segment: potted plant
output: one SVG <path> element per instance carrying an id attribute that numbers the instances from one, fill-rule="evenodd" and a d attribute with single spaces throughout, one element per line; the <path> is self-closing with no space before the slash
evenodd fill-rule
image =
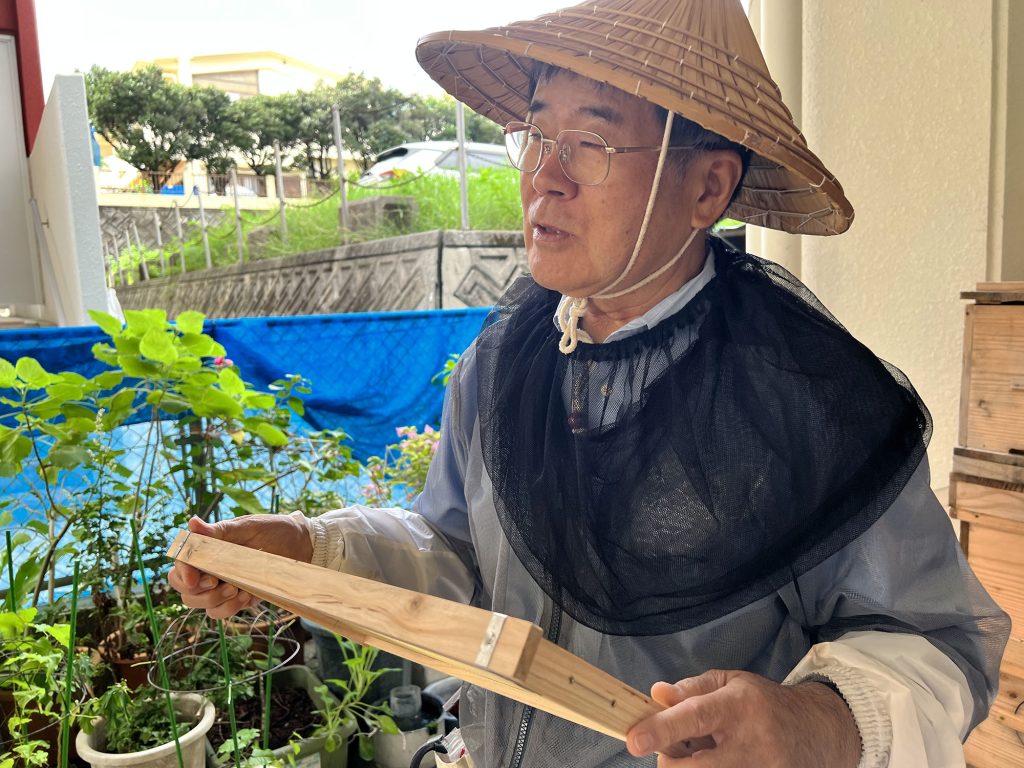
<path id="1" fill-rule="evenodd" d="M 222 712 L 218 725 L 211 731 L 207 767 L 214 768 L 249 758 L 262 756 L 278 760 L 299 759 L 319 753 L 321 768 L 346 768 L 348 761 L 348 744 L 358 736 L 361 755 L 372 757 L 371 735 L 378 730 L 394 733 L 398 732 L 386 705 L 371 704 L 366 696 L 378 678 L 391 670 L 373 668 L 377 650 L 341 640 L 350 676 L 346 679 L 330 680 L 331 689 L 304 666 L 289 666 L 274 671 L 260 680 L 254 695 L 243 696 L 234 702 L 235 730 L 238 735 L 237 751 L 228 718 Z"/>
<path id="2" fill-rule="evenodd" d="M 82 729 L 75 742 L 80 757 L 95 768 L 170 768 L 179 764 L 179 757 L 184 768 L 203 768 L 205 736 L 214 722 L 215 710 L 212 703 L 199 694 L 168 694 L 149 687 L 143 687 L 133 692 L 122 682 L 112 686 L 98 698 L 89 700 L 81 720 Z M 175 716 L 173 722 L 166 702 L 170 695 Z"/>

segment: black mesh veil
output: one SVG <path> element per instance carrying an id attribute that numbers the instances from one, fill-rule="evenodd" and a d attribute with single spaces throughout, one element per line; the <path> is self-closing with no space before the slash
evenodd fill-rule
<path id="1" fill-rule="evenodd" d="M 734 252 L 712 238 L 716 275 L 678 314 L 635 336 L 601 345 L 582 344 L 570 355 L 561 355 L 552 319 L 559 296 L 524 277 L 505 294 L 477 342 L 482 456 L 493 485 L 498 517 L 509 541 L 533 578 L 574 619 L 601 632 L 620 635 L 652 635 L 674 632 L 714 620 L 756 600 L 818 564 L 860 535 L 886 511 L 920 463 L 932 428 L 929 415 L 907 378 L 856 341 L 797 279 L 775 264 Z"/>

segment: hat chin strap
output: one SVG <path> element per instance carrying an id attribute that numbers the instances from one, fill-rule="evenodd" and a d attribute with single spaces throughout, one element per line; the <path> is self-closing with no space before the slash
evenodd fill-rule
<path id="1" fill-rule="evenodd" d="M 644 241 L 660 186 L 660 182 L 669 146 L 672 125 L 675 113 L 669 110 L 665 127 L 657 166 L 640 231 L 629 261 L 618 277 L 599 293 L 589 297 L 563 297 L 558 307 L 557 320 L 562 334 L 559 344 L 559 350 L 564 354 L 569 354 L 575 350 L 580 339 L 579 322 L 587 310 L 590 298 L 599 299 L 614 299 L 644 287 L 663 275 L 681 258 L 700 230 L 694 227 L 683 245 L 671 259 L 655 271 L 630 287 L 614 292 L 610 291 L 621 283 L 634 266 Z"/>

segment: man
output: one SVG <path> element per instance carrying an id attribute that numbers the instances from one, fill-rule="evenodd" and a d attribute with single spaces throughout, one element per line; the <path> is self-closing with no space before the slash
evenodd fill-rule
<path id="1" fill-rule="evenodd" d="M 472 686 L 464 689 L 460 709 L 462 729 L 478 766 L 880 766 L 963 765 L 961 740 L 988 712 L 1009 624 L 968 569 L 930 485 L 925 450 L 931 421 L 908 381 L 853 340 L 796 279 L 767 262 L 731 252 L 706 233 L 724 213 L 788 231 L 833 235 L 848 228 L 853 213 L 839 186 L 792 126 L 737 0 L 604 0 L 488 32 L 450 32 L 422 39 L 418 60 L 448 91 L 506 126 L 510 157 L 520 171 L 526 245 L 532 279 L 519 282 L 503 297 L 480 337 L 462 358 L 447 392 L 441 445 L 414 513 L 351 507 L 309 522 L 298 516 L 245 518 L 193 530 L 536 621 L 551 640 L 654 697 L 666 710 L 632 728 L 627 746 Z M 175 566 L 169 579 L 187 603 L 222 618 L 250 603 L 251 597 L 185 566 Z"/>

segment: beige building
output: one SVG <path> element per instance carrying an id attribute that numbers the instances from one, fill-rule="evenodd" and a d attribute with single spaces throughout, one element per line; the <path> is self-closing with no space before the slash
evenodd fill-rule
<path id="1" fill-rule="evenodd" d="M 344 75 L 277 52 L 263 51 L 259 52 L 225 53 L 165 58 L 137 62 L 135 66 L 156 64 L 167 78 L 184 85 L 208 85 L 224 91 L 234 98 L 243 98 L 258 95 L 275 95 L 298 90 L 308 90 L 320 83 L 334 86 Z"/>

